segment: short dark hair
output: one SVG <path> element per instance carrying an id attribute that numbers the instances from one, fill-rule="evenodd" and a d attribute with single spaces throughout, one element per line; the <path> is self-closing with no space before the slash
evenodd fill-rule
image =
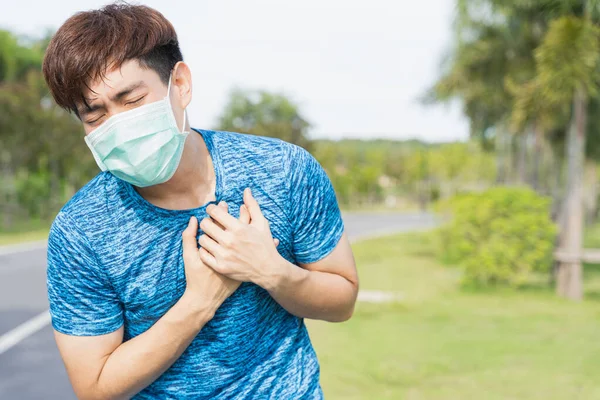
<path id="1" fill-rule="evenodd" d="M 90 88 L 88 82 L 103 78 L 109 69 L 120 67 L 126 61 L 136 59 L 142 68 L 152 69 L 157 73 L 163 83 L 168 84 L 170 73 L 176 63 L 183 60 L 176 33 L 171 23 L 159 12 L 147 6 L 129 4 L 121 2 L 107 5 L 100 9 L 76 13 L 65 22 L 51 39 L 45 54 L 42 68 L 44 77 L 52 95 L 58 105 L 77 114 L 77 103 L 88 105 L 83 96 L 84 88 Z"/>

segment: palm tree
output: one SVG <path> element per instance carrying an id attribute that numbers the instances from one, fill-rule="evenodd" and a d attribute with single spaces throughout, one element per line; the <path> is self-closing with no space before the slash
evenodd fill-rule
<path id="1" fill-rule="evenodd" d="M 597 95 L 598 68 L 600 64 L 600 30 L 592 18 L 592 2 L 586 2 L 583 10 L 576 8 L 570 14 L 556 19 L 552 22 L 541 46 L 536 52 L 536 59 L 538 63 L 538 82 L 544 93 L 544 100 L 552 104 L 572 104 L 571 117 L 566 134 L 567 184 L 564 227 L 559 245 L 563 251 L 571 255 L 568 260 L 561 262 L 557 276 L 557 293 L 572 299 L 581 299 L 583 295 L 582 268 L 579 256 L 582 248 L 583 224 L 583 179 L 587 130 L 588 108 L 589 99 Z"/>

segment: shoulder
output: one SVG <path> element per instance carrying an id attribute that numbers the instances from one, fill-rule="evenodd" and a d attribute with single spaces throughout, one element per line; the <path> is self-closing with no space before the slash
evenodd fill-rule
<path id="1" fill-rule="evenodd" d="M 271 164 L 287 174 L 293 169 L 314 164 L 316 161 L 310 153 L 305 149 L 297 145 L 278 138 L 254 135 L 227 131 L 211 131 L 198 129 L 198 131 L 209 134 L 214 143 L 218 146 L 219 152 L 224 159 L 235 160 L 236 163 L 259 163 L 267 166 Z"/>
<path id="2" fill-rule="evenodd" d="M 239 160 L 241 155 L 254 159 L 266 156 L 277 156 L 281 155 L 283 150 L 290 144 L 278 138 L 254 135 L 236 132 L 226 131 L 219 131 L 203 130 L 197 129 L 204 134 L 207 134 L 218 148 L 219 152 L 222 156 L 234 156 Z"/>
<path id="3" fill-rule="evenodd" d="M 199 130 L 208 141 L 217 149 L 216 153 L 219 158 L 219 165 L 229 184 L 234 186 L 241 185 L 247 185 L 248 181 L 253 181 L 260 185 L 267 184 L 271 185 L 275 182 L 282 182 L 285 177 L 287 161 L 288 147 L 292 145 L 278 138 L 259 136 L 241 133 L 225 131 L 213 131 Z"/>
<path id="4" fill-rule="evenodd" d="M 75 193 L 59 211 L 52 224 L 52 228 L 61 228 L 63 224 L 75 225 L 80 229 L 84 231 L 89 229 L 93 231 L 93 227 L 101 223 L 107 217 L 107 190 L 116 183 L 117 178 L 108 172 L 104 171 L 99 173 Z"/>

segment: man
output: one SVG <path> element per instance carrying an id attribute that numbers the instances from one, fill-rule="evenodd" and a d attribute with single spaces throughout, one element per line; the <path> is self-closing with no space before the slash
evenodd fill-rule
<path id="1" fill-rule="evenodd" d="M 234 399 L 322 399 L 318 363 L 302 318 L 343 321 L 351 317 L 359 288 L 355 265 L 331 183 L 317 161 L 303 149 L 277 139 L 226 132 L 191 129 L 185 111 L 192 98 L 191 71 L 183 61 L 174 28 L 159 12 L 144 6 L 113 4 L 97 10 L 75 14 L 63 24 L 49 44 L 43 66 L 44 75 L 56 103 L 80 117 L 86 134 L 84 138 L 102 172 L 80 189 L 58 214 L 51 227 L 48 248 L 48 294 L 56 341 L 74 390 L 80 399 Z"/>

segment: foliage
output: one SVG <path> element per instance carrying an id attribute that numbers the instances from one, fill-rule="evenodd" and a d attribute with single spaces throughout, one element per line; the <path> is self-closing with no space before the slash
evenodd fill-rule
<path id="1" fill-rule="evenodd" d="M 573 98 L 573 94 L 578 87 L 582 87 L 591 97 L 597 96 L 598 68 L 600 57 L 600 28 L 586 20 L 572 16 L 565 16 L 551 22 L 543 42 L 535 52 L 538 65 L 538 78 L 543 89 L 542 95 L 545 100 L 553 104 L 558 103 L 569 104 Z"/>
<path id="2" fill-rule="evenodd" d="M 451 215 L 451 221 L 439 230 L 442 256 L 447 261 L 460 264 L 465 270 L 464 278 L 466 282 L 478 284 L 499 284 L 518 285 L 526 282 L 532 272 L 547 270 L 551 265 L 555 234 L 556 230 L 549 216 L 550 200 L 526 188 L 511 188 L 506 187 L 491 189 L 481 193 L 471 193 L 460 195 L 448 201 L 445 208 Z"/>
<path id="3" fill-rule="evenodd" d="M 52 100 L 41 75 L 40 67 L 47 38 L 36 41 L 19 38 L 5 31 L 0 31 L 0 230 L 11 230 L 21 225 L 21 221 L 35 218 L 50 219 L 74 192 L 97 173 L 97 167 L 83 140 L 83 134 L 79 120 L 60 109 Z"/>
<path id="4" fill-rule="evenodd" d="M 291 99 L 282 94 L 272 93 L 263 90 L 257 91 L 242 90 L 238 88 L 231 91 L 229 100 L 219 120 L 218 129 L 223 130 L 242 132 L 262 136 L 276 137 L 303 147 L 310 150 L 310 142 L 307 136 L 307 131 L 311 125 L 301 114 L 297 105 L 293 103 Z"/>

